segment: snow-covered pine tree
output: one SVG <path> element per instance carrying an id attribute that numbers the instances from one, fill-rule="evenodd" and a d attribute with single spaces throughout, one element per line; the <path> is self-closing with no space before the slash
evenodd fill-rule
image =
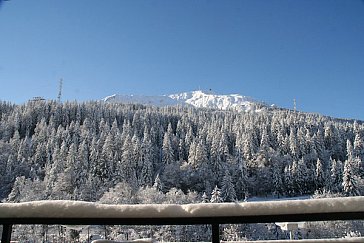
<path id="1" fill-rule="evenodd" d="M 174 156 L 175 158 L 174 151 L 172 145 L 172 136 L 170 133 L 166 132 L 165 132 L 163 140 L 162 151 L 162 164 L 164 165 L 169 164 L 174 162 Z"/>
<path id="2" fill-rule="evenodd" d="M 293 178 L 292 165 L 287 165 L 284 170 L 284 182 L 285 188 L 284 186 L 286 193 L 290 196 L 292 196 L 294 193 L 294 187 Z"/>
<path id="3" fill-rule="evenodd" d="M 271 141 L 268 133 L 268 129 L 267 127 L 263 127 L 260 142 L 260 148 L 261 152 L 267 152 L 271 145 Z"/>
<path id="4" fill-rule="evenodd" d="M 153 188 L 158 191 L 162 192 L 164 187 L 161 180 L 160 179 L 159 175 L 158 173 L 154 181 Z"/>
<path id="5" fill-rule="evenodd" d="M 273 194 L 279 198 L 283 193 L 284 188 L 282 174 L 282 170 L 279 164 L 278 163 L 274 163 L 272 166 L 272 176 L 273 182 L 272 180 L 273 186 Z"/>
<path id="6" fill-rule="evenodd" d="M 237 197 L 238 198 L 246 199 L 247 198 L 249 193 L 248 190 L 248 172 L 245 160 L 244 159 L 241 154 L 240 150 L 239 149 L 236 153 L 237 158 L 237 165 L 238 169 L 237 171 L 237 175 L 236 192 L 238 192 Z"/>
<path id="7" fill-rule="evenodd" d="M 211 197 L 210 202 L 213 203 L 219 203 L 223 201 L 220 195 L 220 190 L 217 186 L 217 184 L 211 194 Z"/>
<path id="8" fill-rule="evenodd" d="M 153 181 L 153 148 L 149 132 L 145 128 L 144 132 L 144 135 L 141 149 L 142 151 L 141 156 L 142 154 L 142 165 L 139 178 L 138 178 L 140 187 L 141 186 L 151 186 Z"/>
<path id="9" fill-rule="evenodd" d="M 20 202 L 23 195 L 21 195 L 21 192 L 22 194 L 25 183 L 25 177 L 23 176 L 16 178 L 13 186 L 11 191 L 6 200 L 8 202 L 12 202 L 16 203 Z"/>
<path id="10" fill-rule="evenodd" d="M 325 147 L 324 143 L 324 139 L 323 132 L 321 128 L 319 128 L 315 134 L 314 133 L 313 140 L 315 150 L 317 153 L 318 158 L 323 159 L 324 155 Z"/>
<path id="11" fill-rule="evenodd" d="M 356 133 L 353 146 L 353 155 L 356 157 L 358 157 L 363 160 L 364 158 L 364 141 L 360 133 Z"/>
<path id="12" fill-rule="evenodd" d="M 316 186 L 316 190 L 322 190 L 325 184 L 325 176 L 324 172 L 323 165 L 322 161 L 318 158 L 316 163 L 315 178 Z"/>
<path id="13" fill-rule="evenodd" d="M 294 160 L 291 167 L 291 172 L 293 183 L 293 189 L 296 195 L 303 195 L 304 189 L 305 191 L 304 184 L 304 178 L 302 172 L 301 167 L 298 161 Z"/>
<path id="14" fill-rule="evenodd" d="M 344 164 L 343 178 L 342 187 L 343 185 L 343 190 L 346 196 L 357 196 L 359 195 L 359 191 L 358 191 L 356 178 L 352 170 L 353 164 L 352 166 L 352 161 L 348 159 L 349 160 L 346 160 Z"/>
<path id="15" fill-rule="evenodd" d="M 208 203 L 209 201 L 209 199 L 205 191 L 202 196 L 202 203 Z"/>
<path id="16" fill-rule="evenodd" d="M 210 159 L 212 166 L 212 170 L 214 174 L 214 178 L 216 179 L 218 178 L 222 168 L 222 162 L 219 153 L 219 148 L 221 135 L 220 132 L 216 131 L 216 133 L 212 140 L 210 150 Z"/>
<path id="17" fill-rule="evenodd" d="M 127 181 L 132 188 L 136 189 L 137 183 L 137 177 L 136 173 L 137 165 L 137 161 L 134 160 L 133 155 L 133 145 L 131 141 L 131 138 L 128 134 L 125 141 L 124 140 L 123 148 L 123 152 L 121 158 L 121 174 L 122 180 Z"/>
<path id="18" fill-rule="evenodd" d="M 344 163 L 343 177 L 343 181 L 342 184 L 344 193 L 348 196 L 355 196 L 359 195 L 359 192 L 357 186 L 357 176 L 358 168 L 356 163 L 355 165 L 355 161 L 352 143 L 348 139 L 347 141 L 347 159 Z"/>
<path id="19" fill-rule="evenodd" d="M 111 132 L 106 135 L 105 141 L 102 148 L 101 153 L 101 158 L 102 160 L 105 164 L 105 170 L 107 170 L 103 173 L 108 173 L 104 175 L 109 179 L 113 178 L 115 171 L 116 165 L 116 161 L 114 161 L 115 145 L 114 143 L 115 141 L 114 137 Z"/>
<path id="20" fill-rule="evenodd" d="M 86 140 L 83 140 L 80 145 L 78 149 L 77 160 L 79 164 L 78 163 L 77 169 L 79 170 L 77 174 L 77 182 L 79 187 L 82 188 L 85 184 L 87 180 L 90 163 L 89 162 L 89 147 L 87 144 Z"/>
<path id="21" fill-rule="evenodd" d="M 353 156 L 355 156 L 355 158 L 358 168 L 358 174 L 364 177 L 364 141 L 359 131 L 358 131 L 355 136 L 353 147 Z"/>
<path id="22" fill-rule="evenodd" d="M 343 166 L 341 161 L 337 161 L 334 159 L 330 159 L 331 163 L 330 179 L 330 183 L 329 190 L 334 193 L 337 193 L 342 191 L 342 187 L 343 171 Z"/>
<path id="23" fill-rule="evenodd" d="M 298 153 L 300 152 L 298 146 L 296 132 L 294 128 L 292 126 L 290 130 L 289 140 L 290 148 L 290 152 L 292 156 L 294 159 L 298 159 L 300 154 Z"/>
<path id="24" fill-rule="evenodd" d="M 232 202 L 236 201 L 236 194 L 235 190 L 229 170 L 225 169 L 225 174 L 222 181 L 222 186 L 220 194 L 223 201 L 226 202 Z"/>

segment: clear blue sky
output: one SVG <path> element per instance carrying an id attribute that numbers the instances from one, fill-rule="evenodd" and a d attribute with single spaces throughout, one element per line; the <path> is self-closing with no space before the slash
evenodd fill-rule
<path id="1" fill-rule="evenodd" d="M 297 98 L 297 109 L 309 112 L 317 112 L 331 116 L 364 120 L 364 2 L 360 0 L 248 0 L 162 0 L 64 0 L 60 1 L 40 0 L 11 0 L 3 2 L 0 11 L 0 99 L 21 104 L 34 96 L 42 96 L 48 99 L 56 99 L 58 91 L 58 79 L 64 78 L 63 100 L 83 100 L 99 99 L 115 93 L 155 95 L 210 88 L 220 94 L 237 93 L 292 109 L 293 99 Z"/>

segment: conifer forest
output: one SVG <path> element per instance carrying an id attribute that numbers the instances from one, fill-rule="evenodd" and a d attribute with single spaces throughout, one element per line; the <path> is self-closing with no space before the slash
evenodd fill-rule
<path id="1" fill-rule="evenodd" d="M 183 203 L 223 202 L 246 201 L 258 197 L 282 198 L 303 196 L 332 197 L 364 195 L 364 124 L 360 121 L 337 119 L 316 114 L 273 108 L 257 112 L 226 111 L 178 106 L 172 107 L 154 107 L 141 105 L 105 103 L 96 101 L 84 102 L 29 101 L 25 104 L 17 105 L 5 102 L 0 102 L 0 194 L 2 202 L 22 202 L 40 200 L 79 200 L 110 204 Z M 137 231 L 132 231 L 125 226 L 120 227 L 104 226 L 110 238 L 114 239 L 127 229 L 130 235 L 153 236 L 172 241 L 207 241 L 210 234 L 208 226 L 167 226 L 150 228 L 142 227 Z M 259 239 L 286 239 L 284 232 L 272 224 L 252 225 L 225 225 L 224 240 Z M 335 230 L 330 230 L 330 224 L 313 224 L 308 237 L 340 237 L 351 232 L 364 233 L 363 222 L 338 223 Z M 21 239 L 22 232 L 29 232 L 31 226 L 20 226 L 15 230 Z M 71 236 L 77 238 L 77 231 L 71 230 Z"/>

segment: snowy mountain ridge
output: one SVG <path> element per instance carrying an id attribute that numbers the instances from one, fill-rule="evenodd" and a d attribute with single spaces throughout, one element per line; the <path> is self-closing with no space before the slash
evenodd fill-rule
<path id="1" fill-rule="evenodd" d="M 112 102 L 132 104 L 140 104 L 156 106 L 161 107 L 165 106 L 184 105 L 190 105 L 199 108 L 207 108 L 223 110 L 231 110 L 231 109 L 239 111 L 254 111 L 259 112 L 264 107 L 268 107 L 268 105 L 262 102 L 257 101 L 249 97 L 237 94 L 221 95 L 199 90 L 196 91 L 186 92 L 168 95 L 153 96 L 133 95 L 117 95 L 117 94 L 104 98 L 103 101 L 108 102 Z"/>
<path id="2" fill-rule="evenodd" d="M 160 107 L 167 106 L 172 106 L 180 104 L 183 106 L 184 102 L 174 100 L 168 96 L 162 96 L 164 95 L 158 96 L 154 96 L 134 95 L 127 95 L 113 94 L 115 95 L 108 96 L 103 99 L 104 102 L 120 103 L 133 104 L 139 104 L 156 106 Z"/>

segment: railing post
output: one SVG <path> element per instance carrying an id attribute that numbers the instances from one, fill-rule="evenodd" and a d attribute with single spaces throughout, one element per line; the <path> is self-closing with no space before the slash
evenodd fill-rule
<path id="1" fill-rule="evenodd" d="M 212 243 L 220 243 L 220 231 L 219 224 L 212 224 Z"/>
<path id="2" fill-rule="evenodd" d="M 3 230 L 2 234 L 1 243 L 10 243 L 12 230 L 12 224 L 3 224 Z"/>

